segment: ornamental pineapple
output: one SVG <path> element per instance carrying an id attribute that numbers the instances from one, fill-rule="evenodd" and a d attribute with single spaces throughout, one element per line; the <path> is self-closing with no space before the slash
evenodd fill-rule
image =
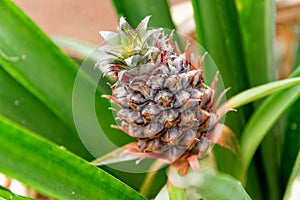
<path id="1" fill-rule="evenodd" d="M 106 54 L 97 62 L 96 66 L 101 67 L 106 67 L 104 75 L 117 80 L 111 86 L 112 94 L 104 96 L 119 107 L 116 111 L 116 118 L 120 121 L 120 125 L 113 125 L 114 128 L 118 128 L 137 140 L 133 148 L 129 149 L 133 152 L 142 153 L 144 157 L 159 158 L 167 160 L 171 163 L 187 160 L 192 157 L 200 158 L 207 152 L 212 142 L 210 137 L 220 118 L 216 113 L 215 108 L 215 80 L 212 87 L 207 86 L 204 82 L 203 67 L 202 67 L 204 56 L 200 60 L 197 67 L 191 62 L 190 55 L 187 47 L 185 52 L 181 53 L 178 47 L 174 44 L 171 32 L 170 36 L 165 35 L 162 29 L 147 29 L 149 17 L 146 17 L 134 30 L 123 17 L 121 18 L 117 33 L 111 32 L 99 32 L 108 44 L 99 49 Z"/>

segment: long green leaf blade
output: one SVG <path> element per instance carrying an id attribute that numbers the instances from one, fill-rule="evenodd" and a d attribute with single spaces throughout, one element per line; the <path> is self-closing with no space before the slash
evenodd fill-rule
<path id="1" fill-rule="evenodd" d="M 290 87 L 300 84 L 300 78 L 289 78 L 291 79 L 287 79 L 273 82 L 269 83 L 246 90 L 238 94 L 231 98 L 225 103 L 224 108 L 221 108 L 221 110 L 228 108 L 236 108 L 244 105 L 257 100 L 271 94 Z"/>
<path id="2" fill-rule="evenodd" d="M 38 133 L 43 136 L 55 142 L 60 145 L 63 145 L 70 150 L 83 157 L 87 158 L 91 158 L 90 154 L 86 150 L 81 143 L 77 134 L 74 130 L 71 129 L 64 123 L 50 110 L 46 107 L 37 99 L 29 92 L 25 89 L 4 71 L 0 65 L 0 86 L 1 84 L 0 93 L 0 111 L 2 115 L 20 124 L 33 131 Z"/>
<path id="3" fill-rule="evenodd" d="M 15 124 L 1 116 L 0 119 L 0 161 L 1 159 L 0 171 L 29 185 L 41 192 L 57 199 L 140 199 L 144 199 L 140 194 L 103 171 L 89 164 L 85 161 L 61 148 L 35 135 L 29 131 Z"/>
<path id="4" fill-rule="evenodd" d="M 149 27 L 161 27 L 171 29 L 175 29 L 175 27 L 170 14 L 169 5 L 167 0 L 146 0 L 142 1 L 138 0 L 112 0 L 112 1 L 119 16 L 124 16 L 129 23 L 134 27 L 136 27 L 142 19 L 149 15 L 152 15 L 151 19 L 149 23 Z"/>
<path id="5" fill-rule="evenodd" d="M 250 87 L 252 87 L 271 81 L 275 80 L 275 74 L 273 54 L 273 48 L 275 32 L 275 9 L 276 0 L 262 0 L 258 1 L 244 0 L 236 0 L 240 19 L 240 26 L 242 33 L 245 60 L 248 78 Z M 276 165 L 277 160 L 276 153 L 269 155 L 269 152 L 274 152 L 274 143 L 276 135 L 281 133 L 275 133 L 276 129 L 273 129 L 273 134 L 268 137 L 262 144 L 260 147 L 260 157 L 266 155 L 262 161 L 259 171 L 264 175 L 259 177 L 261 180 L 266 179 L 266 182 L 261 183 L 268 189 L 263 189 L 266 198 L 276 200 L 280 196 L 278 192 L 281 188 L 276 184 L 278 183 L 276 170 L 277 170 Z M 255 182 L 251 182 L 250 177 L 248 186 L 249 185 L 257 184 Z M 260 102 L 256 102 L 252 105 L 258 106 Z"/>
<path id="6" fill-rule="evenodd" d="M 288 180 L 293 168 L 294 162 L 297 156 L 298 150 L 300 147 L 300 136 L 299 131 L 300 117 L 298 113 L 300 113 L 300 100 L 298 99 L 291 107 L 287 112 L 286 119 L 284 122 L 283 147 L 282 145 L 281 154 L 280 169 L 282 173 L 281 175 L 282 181 L 282 186 L 285 186 L 287 184 Z M 296 51 L 295 56 L 294 68 L 297 68 L 300 64 L 300 25 L 299 24 L 297 28 L 298 32 L 298 36 L 297 47 Z"/>
<path id="7" fill-rule="evenodd" d="M 192 0 L 194 10 L 198 40 L 201 45 L 205 48 L 218 66 L 226 87 L 233 87 L 229 95 L 237 93 L 248 88 L 247 75 L 244 66 L 245 65 L 243 53 L 242 40 L 239 28 L 238 16 L 234 0 L 227 1 L 215 0 Z"/>
<path id="8" fill-rule="evenodd" d="M 65 146 L 77 154 L 87 159 L 92 158 L 80 141 L 78 136 L 75 130 L 72 113 L 72 90 L 74 81 L 76 76 L 77 66 L 55 46 L 45 34 L 20 10 L 10 1 L 5 0 L 1 2 L 0 7 L 0 47 L 1 82 L 5 83 L 5 86 L 0 88 L 1 100 L 2 114 L 36 132 L 60 144 Z M 11 106 L 12 102 L 17 106 Z M 11 104 L 6 107 L 5 104 Z M 6 74 L 7 72 L 11 77 Z"/>
<path id="9" fill-rule="evenodd" d="M 242 181 L 244 181 L 251 161 L 259 145 L 262 141 L 270 129 L 276 121 L 288 107 L 294 103 L 298 99 L 300 95 L 300 84 L 283 91 L 274 94 L 267 99 L 255 112 L 251 117 L 244 130 L 240 140 L 241 146 L 241 150 L 243 165 L 241 177 Z M 300 76 L 300 70 L 298 69 L 293 75 L 292 77 L 296 77 Z"/>
<path id="10" fill-rule="evenodd" d="M 258 1 L 244 0 L 236 0 L 240 18 L 240 25 L 243 37 L 244 49 L 244 53 L 249 80 L 249 83 L 251 87 L 273 80 L 275 76 L 273 66 L 273 47 L 275 32 L 275 20 L 276 0 L 262 0 Z"/>
<path id="11" fill-rule="evenodd" d="M 0 62 L 3 68 L 24 87 L 33 94 L 57 115 L 63 121 L 72 128 L 74 128 L 72 114 L 72 89 L 77 69 L 76 65 L 62 53 L 38 27 L 20 10 L 9 0 L 3 0 L 0 5 L 0 33 L 0 44 L 1 48 L 0 58 Z"/>
<path id="12" fill-rule="evenodd" d="M 284 187 L 287 183 L 293 168 L 294 164 L 295 161 L 297 157 L 298 151 L 300 148 L 300 137 L 299 130 L 300 118 L 299 114 L 300 110 L 300 100 L 298 99 L 289 109 L 286 116 L 286 120 L 284 123 L 284 136 L 283 143 L 281 151 L 281 163 L 280 167 L 281 171 L 282 184 Z"/>

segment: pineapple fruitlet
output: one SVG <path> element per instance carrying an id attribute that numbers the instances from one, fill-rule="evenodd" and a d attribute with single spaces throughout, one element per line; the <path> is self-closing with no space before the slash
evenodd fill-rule
<path id="1" fill-rule="evenodd" d="M 104 31 L 100 33 L 106 41 L 107 45 L 101 47 L 100 49 L 105 55 L 97 62 L 96 66 L 101 67 L 106 67 L 105 75 L 117 81 L 111 87 L 112 91 L 112 95 L 104 95 L 113 103 L 117 105 L 119 109 L 115 110 L 117 118 L 120 122 L 120 126 L 114 125 L 112 126 L 121 130 L 138 141 L 129 146 L 128 150 L 134 153 L 142 154 L 144 158 L 160 158 L 169 161 L 169 163 L 185 163 L 197 169 L 198 159 L 205 155 L 213 142 L 211 138 L 218 122 L 221 117 L 216 114 L 215 92 L 216 78 L 213 82 L 211 88 L 204 83 L 203 70 L 203 62 L 205 55 L 199 60 L 198 67 L 191 63 L 190 55 L 187 46 L 185 52 L 181 53 L 177 45 L 174 44 L 172 37 L 172 32 L 169 36 L 164 34 L 163 29 L 159 28 L 155 29 L 148 29 L 147 25 L 150 17 L 146 17 L 134 30 L 123 17 L 121 18 L 117 33 Z"/>

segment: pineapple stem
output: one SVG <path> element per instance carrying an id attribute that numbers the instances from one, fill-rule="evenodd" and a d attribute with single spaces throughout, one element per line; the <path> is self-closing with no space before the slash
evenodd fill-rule
<path id="1" fill-rule="evenodd" d="M 159 169 L 163 167 L 166 163 L 165 161 L 161 159 L 158 159 L 150 166 L 149 171 L 150 171 L 146 176 L 143 183 L 138 191 L 142 194 L 147 197 L 148 196 L 149 196 L 152 190 L 152 186 L 154 185 L 155 181 L 155 177 Z"/>

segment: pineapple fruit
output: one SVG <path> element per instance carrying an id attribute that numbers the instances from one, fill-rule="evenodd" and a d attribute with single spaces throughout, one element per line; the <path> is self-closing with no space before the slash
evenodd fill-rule
<path id="1" fill-rule="evenodd" d="M 134 30 L 130 25 L 122 16 L 117 32 L 99 32 L 106 41 L 107 45 L 100 47 L 100 51 L 104 52 L 105 56 L 101 57 L 96 64 L 97 67 L 106 67 L 105 76 L 115 79 L 115 83 L 111 85 L 112 95 L 103 95 L 119 107 L 116 111 L 116 118 L 120 121 L 120 125 L 113 125 L 114 128 L 118 128 L 137 140 L 127 149 L 133 153 L 137 153 L 145 158 L 160 158 L 166 160 L 170 163 L 186 163 L 196 169 L 199 158 L 205 156 L 213 142 L 211 137 L 221 117 L 216 113 L 216 93 L 215 89 L 216 77 L 210 88 L 204 83 L 203 62 L 205 55 L 201 58 L 196 66 L 191 61 L 188 46 L 183 54 L 174 43 L 172 35 L 165 35 L 162 28 L 148 29 L 148 22 L 150 17 L 146 17 Z"/>

